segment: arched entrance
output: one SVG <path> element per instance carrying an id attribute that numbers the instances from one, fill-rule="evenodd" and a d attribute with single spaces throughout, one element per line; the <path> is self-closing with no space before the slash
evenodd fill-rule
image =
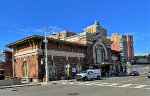
<path id="1" fill-rule="evenodd" d="M 99 65 L 105 62 L 105 58 L 106 60 L 108 56 L 107 55 L 107 49 L 105 45 L 103 43 L 101 39 L 98 39 L 96 43 L 94 44 L 93 49 L 93 53 L 94 65 Z"/>
<path id="2" fill-rule="evenodd" d="M 94 58 L 96 62 L 94 63 L 98 64 L 102 64 L 105 60 L 105 51 L 103 47 L 103 46 L 98 44 L 98 45 L 95 46 L 95 58 Z"/>

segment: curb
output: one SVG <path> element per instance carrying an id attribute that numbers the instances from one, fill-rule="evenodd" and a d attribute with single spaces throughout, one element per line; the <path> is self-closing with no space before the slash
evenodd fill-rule
<path id="1" fill-rule="evenodd" d="M 10 88 L 23 87 L 38 86 L 43 84 L 39 83 L 35 83 L 37 84 L 26 84 L 18 85 L 6 86 L 1 86 L 0 89 Z"/>
<path id="2" fill-rule="evenodd" d="M 67 81 L 69 80 L 61 80 L 55 81 L 51 81 L 47 83 L 43 82 L 39 83 L 32 83 L 26 84 L 18 85 L 4 86 L 0 86 L 0 89 L 13 88 L 20 87 L 24 87 L 37 86 L 43 85 L 56 84 L 64 82 L 66 83 L 67 82 L 74 82 L 75 80 L 74 79 L 72 80 Z"/>

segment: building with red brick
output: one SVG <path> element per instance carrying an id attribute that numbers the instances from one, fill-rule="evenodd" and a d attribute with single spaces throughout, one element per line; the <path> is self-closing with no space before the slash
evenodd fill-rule
<path id="1" fill-rule="evenodd" d="M 75 69 L 75 73 L 77 73 L 83 70 L 85 70 L 89 68 L 99 68 L 103 70 L 107 71 L 107 73 L 111 73 L 112 71 L 117 69 L 115 65 L 116 64 L 120 64 L 116 62 L 118 59 L 113 60 L 112 57 L 118 57 L 118 52 L 117 55 L 112 55 L 111 44 L 113 43 L 108 39 L 106 38 L 107 34 L 107 30 L 100 26 L 99 22 L 96 21 L 94 24 L 89 27 L 85 28 L 83 32 L 79 34 L 73 34 L 69 32 L 70 36 L 62 36 L 63 35 L 67 33 L 68 35 L 67 31 L 66 31 L 61 34 L 54 34 L 48 37 L 47 36 L 48 42 L 47 46 L 48 50 L 48 68 L 49 76 L 51 80 L 58 79 L 60 79 L 66 75 L 66 64 L 70 64 L 70 76 L 72 76 L 75 74 L 71 71 Z M 45 46 L 43 40 L 44 40 L 44 36 L 33 35 L 28 37 L 9 44 L 7 46 L 12 49 L 13 49 L 13 76 L 16 77 L 20 78 L 24 78 L 27 80 L 32 79 L 33 82 L 43 81 L 45 77 L 45 61 L 44 63 L 45 56 L 44 49 L 45 51 Z"/>
<path id="2" fill-rule="evenodd" d="M 6 78 L 11 78 L 13 76 L 12 63 L 12 52 L 7 50 L 3 50 L 2 52 L 3 56 L 4 59 L 0 61 L 0 75 L 4 76 Z"/>
<path id="3" fill-rule="evenodd" d="M 33 35 L 15 42 L 11 43 L 7 45 L 8 47 L 13 48 L 14 60 L 13 65 L 14 73 L 14 77 L 25 78 L 32 78 L 32 80 L 37 81 L 42 81 L 45 77 L 45 64 L 42 63 L 44 58 L 45 58 L 44 50 L 45 50 L 44 44 L 43 42 L 44 38 L 43 36 Z M 59 79 L 63 76 L 65 76 L 65 68 L 66 64 L 70 63 L 71 68 L 78 68 L 86 66 L 85 63 L 84 58 L 85 60 L 85 55 L 84 53 L 86 49 L 86 46 L 82 44 L 78 44 L 65 41 L 61 40 L 54 39 L 52 38 L 48 38 L 48 60 L 50 79 Z M 76 71 L 80 71 L 80 68 L 79 70 Z"/>

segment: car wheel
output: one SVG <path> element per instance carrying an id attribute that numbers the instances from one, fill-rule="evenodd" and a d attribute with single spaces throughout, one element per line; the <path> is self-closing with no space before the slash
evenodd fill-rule
<path id="1" fill-rule="evenodd" d="M 100 76 L 98 74 L 97 79 L 98 80 L 100 80 Z"/>
<path id="2" fill-rule="evenodd" d="M 77 79 L 75 80 L 79 81 L 79 79 Z"/>
<path id="3" fill-rule="evenodd" d="M 87 81 L 89 79 L 86 77 L 84 77 L 84 81 Z"/>

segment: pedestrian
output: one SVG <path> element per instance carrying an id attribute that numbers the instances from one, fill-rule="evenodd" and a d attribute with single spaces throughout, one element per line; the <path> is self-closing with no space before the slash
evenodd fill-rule
<path id="1" fill-rule="evenodd" d="M 70 71 L 68 67 L 66 71 L 67 71 L 67 78 L 69 82 Z"/>

